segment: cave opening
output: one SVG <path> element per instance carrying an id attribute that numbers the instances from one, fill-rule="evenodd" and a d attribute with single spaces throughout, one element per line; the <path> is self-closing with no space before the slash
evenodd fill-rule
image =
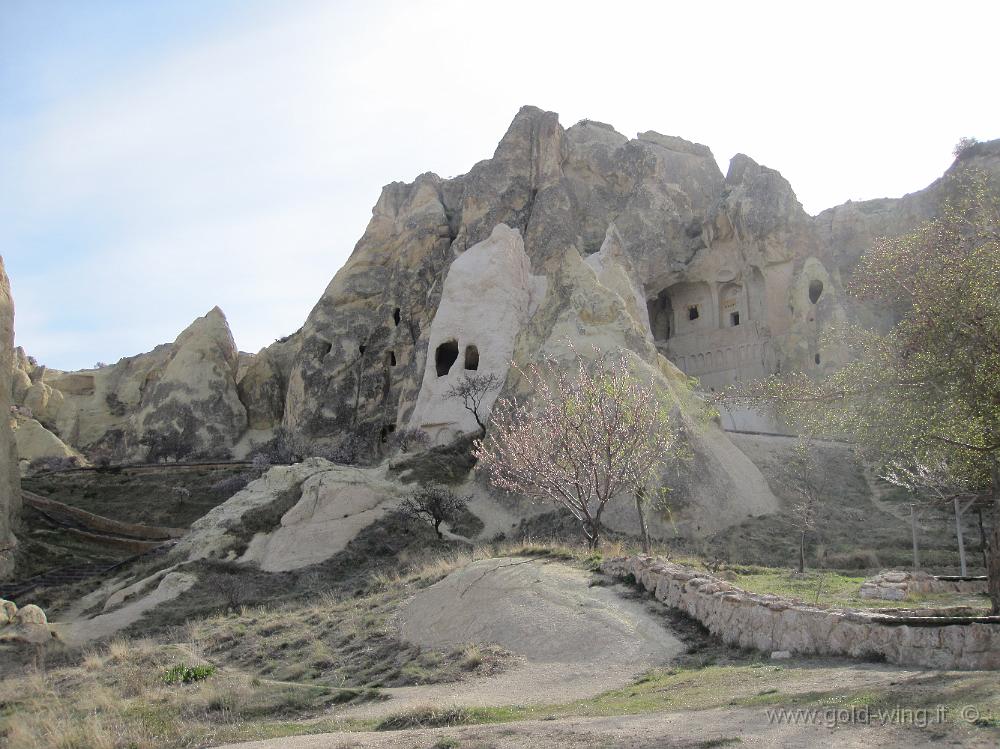
<path id="1" fill-rule="evenodd" d="M 647 300 L 647 308 L 651 331 L 655 340 L 666 340 L 671 337 L 673 330 L 673 310 L 671 300 L 665 288 L 653 299 Z"/>
<path id="2" fill-rule="evenodd" d="M 479 355 L 478 348 L 474 345 L 468 345 L 465 350 L 464 370 L 478 370 L 479 364 Z"/>
<path id="3" fill-rule="evenodd" d="M 740 313 L 737 311 L 730 313 L 730 323 L 732 327 L 740 326 Z"/>
<path id="4" fill-rule="evenodd" d="M 436 376 L 441 377 L 447 375 L 458 357 L 459 353 L 458 342 L 452 339 L 439 344 L 435 353 Z"/>
<path id="5" fill-rule="evenodd" d="M 394 325 L 398 327 L 400 323 L 401 317 L 401 311 L 399 307 L 395 307 L 393 313 Z"/>
<path id="6" fill-rule="evenodd" d="M 814 280 L 810 282 L 808 289 L 808 296 L 811 303 L 815 305 L 818 301 L 822 294 L 824 289 L 824 285 L 822 281 L 818 280 Z"/>
<path id="7" fill-rule="evenodd" d="M 699 319 L 700 315 L 699 305 L 690 305 L 688 308 L 688 320 L 693 321 Z"/>
<path id="8" fill-rule="evenodd" d="M 393 367 L 397 365 L 395 354 L 393 350 L 389 350 L 387 353 L 387 360 L 388 366 Z"/>

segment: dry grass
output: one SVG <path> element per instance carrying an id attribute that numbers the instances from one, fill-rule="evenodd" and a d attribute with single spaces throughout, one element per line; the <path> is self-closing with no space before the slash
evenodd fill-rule
<path id="1" fill-rule="evenodd" d="M 593 564 L 595 558 L 584 550 L 535 542 L 499 547 L 485 547 L 429 558 L 418 555 L 402 560 L 404 572 L 375 574 L 360 595 L 330 593 L 276 607 L 246 606 L 228 614 L 193 620 L 160 639 L 116 639 L 100 647 L 61 655 L 44 675 L 4 664 L 4 677 L 0 682 L 0 744 L 8 749 L 161 749 L 365 726 L 319 719 L 303 723 L 303 718 L 315 718 L 332 705 L 353 700 L 379 698 L 377 686 L 430 683 L 498 673 L 510 662 L 510 653 L 488 645 L 470 645 L 445 652 L 422 649 L 398 640 L 392 617 L 409 596 L 472 561 L 499 555 L 532 555 Z M 168 684 L 162 676 L 170 667 L 212 665 L 217 670 L 208 678 L 188 684 Z"/>
<path id="2" fill-rule="evenodd" d="M 265 736 L 271 733 L 266 724 L 285 717 L 297 717 L 316 712 L 337 700 L 338 694 L 327 688 L 262 680 L 228 668 L 192 684 L 168 684 L 163 674 L 173 666 L 205 664 L 194 649 L 184 644 L 161 644 L 146 640 L 130 641 L 121 639 L 82 655 L 78 660 L 40 674 L 7 675 L 0 683 L 0 736 L 8 749 L 117 749 L 122 748 L 149 749 L 198 745 L 233 736 Z"/>

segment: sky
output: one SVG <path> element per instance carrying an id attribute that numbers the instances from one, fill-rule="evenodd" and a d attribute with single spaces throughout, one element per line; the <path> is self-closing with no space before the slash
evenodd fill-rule
<path id="1" fill-rule="evenodd" d="M 239 348 L 252 352 L 298 329 L 363 232 L 382 185 L 428 172 L 454 177 L 490 155 L 520 106 L 530 104 L 558 112 L 565 127 L 585 118 L 607 122 L 628 136 L 650 129 L 707 144 L 725 172 L 730 157 L 741 152 L 783 173 L 810 214 L 849 200 L 899 196 L 927 186 L 949 166 L 959 137 L 1000 138 L 1000 97 L 996 97 L 994 44 L 1000 5 L 994 2 L 618 2 L 326 0 L 0 0 L 0 245 L 16 300 L 16 341 L 49 367 L 77 369 L 135 354 L 172 340 L 194 319 L 217 305 L 225 311 Z"/>

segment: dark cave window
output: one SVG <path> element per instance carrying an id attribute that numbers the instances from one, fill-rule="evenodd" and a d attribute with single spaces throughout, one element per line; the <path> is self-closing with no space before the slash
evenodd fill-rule
<path id="1" fill-rule="evenodd" d="M 738 311 L 730 313 L 730 320 L 731 326 L 735 327 L 740 325 L 740 313 Z"/>
<path id="2" fill-rule="evenodd" d="M 400 313 L 400 308 L 396 307 L 393 312 L 393 318 L 395 326 L 399 326 L 401 318 Z"/>
<path id="3" fill-rule="evenodd" d="M 700 316 L 698 305 L 692 305 L 688 307 L 688 317 L 689 321 L 697 320 Z"/>
<path id="4" fill-rule="evenodd" d="M 364 344 L 360 344 L 362 345 L 359 345 L 359 352 L 362 356 L 364 355 L 366 350 L 366 346 Z"/>
<path id="5" fill-rule="evenodd" d="M 808 289 L 808 296 L 811 303 L 816 305 L 824 289 L 824 285 L 822 281 L 818 280 L 814 280 L 810 282 Z"/>
<path id="6" fill-rule="evenodd" d="M 389 436 L 396 430 L 396 426 L 394 425 L 383 425 L 381 429 L 380 436 L 380 441 L 383 443 L 387 442 Z"/>
<path id="7" fill-rule="evenodd" d="M 319 355 L 321 359 L 326 357 L 332 349 L 332 344 L 328 342 L 321 342 L 320 344 Z"/>
<path id="8" fill-rule="evenodd" d="M 820 353 L 816 353 L 814 359 L 816 365 L 819 365 L 821 361 Z"/>
<path id="9" fill-rule="evenodd" d="M 474 345 L 467 345 L 465 352 L 464 368 L 467 370 L 478 370 L 479 362 L 479 355 L 478 348 Z"/>
<path id="10" fill-rule="evenodd" d="M 397 362 L 395 356 L 394 351 L 390 350 L 387 353 L 387 362 L 390 367 L 395 367 Z"/>
<path id="11" fill-rule="evenodd" d="M 435 354 L 436 376 L 441 377 L 447 375 L 453 365 L 458 358 L 459 352 L 457 341 L 453 340 L 442 342 L 437 348 Z"/>

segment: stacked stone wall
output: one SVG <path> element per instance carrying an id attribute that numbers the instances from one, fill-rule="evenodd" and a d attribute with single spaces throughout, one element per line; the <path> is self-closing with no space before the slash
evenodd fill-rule
<path id="1" fill-rule="evenodd" d="M 814 607 L 777 596 L 750 593 L 708 574 L 650 556 L 612 558 L 604 561 L 600 567 L 606 574 L 622 578 L 631 577 L 660 601 L 691 616 L 728 644 L 755 649 L 765 652 L 786 651 L 798 654 L 830 655 L 883 660 L 895 664 L 946 669 L 1000 669 L 1000 618 L 994 624 L 991 617 L 970 618 L 967 622 L 954 623 L 954 618 L 941 617 L 941 624 L 928 617 L 917 625 L 912 618 L 891 616 L 884 613 Z"/>

